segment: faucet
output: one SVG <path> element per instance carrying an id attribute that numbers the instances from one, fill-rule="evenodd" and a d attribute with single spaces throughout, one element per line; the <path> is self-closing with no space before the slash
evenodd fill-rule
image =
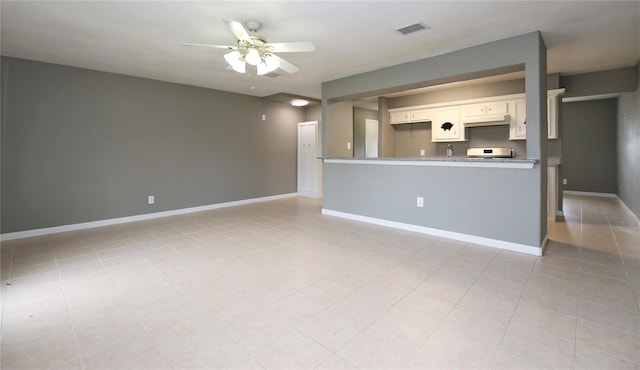
<path id="1" fill-rule="evenodd" d="M 448 144 L 447 147 L 446 156 L 449 157 L 453 156 L 454 154 L 454 150 L 452 144 Z"/>

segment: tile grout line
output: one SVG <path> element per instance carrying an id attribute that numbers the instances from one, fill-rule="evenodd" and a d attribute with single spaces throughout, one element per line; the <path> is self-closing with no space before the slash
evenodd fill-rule
<path id="1" fill-rule="evenodd" d="M 137 311 L 133 307 L 133 306 L 122 289 L 119 283 L 114 279 L 112 274 L 110 270 L 106 266 L 102 258 L 96 253 L 98 260 L 113 283 L 131 311 L 133 313 L 144 330 L 147 336 L 153 343 L 156 350 L 160 353 L 162 357 L 171 368 L 176 369 L 165 357 L 163 352 L 159 350 L 159 348 L 156 342 L 149 334 L 149 330 L 142 319 Z M 135 253 L 133 254 L 138 254 L 138 251 L 134 249 Z M 139 257 L 146 261 L 142 256 Z"/>
<path id="2" fill-rule="evenodd" d="M 625 259 L 622 252 L 617 236 L 613 229 L 610 219 L 607 214 L 607 219 L 609 224 L 609 228 L 613 236 L 613 239 L 615 243 L 622 262 L 624 274 L 628 283 L 631 283 L 631 279 L 627 270 L 625 266 Z M 640 298 L 639 294 L 635 289 L 631 289 L 631 293 L 633 294 L 638 312 L 640 312 Z"/>
<path id="3" fill-rule="evenodd" d="M 536 257 L 536 261 L 532 264 L 522 290 L 517 300 L 516 306 L 515 306 L 513 311 L 510 316 L 504 332 L 501 337 L 497 347 L 492 357 L 489 367 L 490 369 L 495 364 L 496 357 L 502 346 L 507 333 L 513 321 L 513 318 L 517 309 L 521 302 L 523 294 L 529 280 L 533 274 L 534 267 L 541 257 Z M 532 362 L 539 364 L 537 361 L 529 359 Z M 541 366 L 547 366 L 545 365 L 540 363 Z M 515 355 L 518 357 L 522 357 L 523 356 Z"/>
<path id="4" fill-rule="evenodd" d="M 413 360 L 418 352 L 421 350 L 426 343 L 441 326 L 442 324 L 457 306 L 462 299 L 477 282 L 480 276 L 484 273 L 491 263 L 493 263 L 499 254 L 498 252 L 478 275 L 471 285 L 467 288 L 462 296 L 455 302 L 453 306 L 442 319 L 438 323 L 434 329 L 416 348 L 409 357 L 407 361 L 403 364 L 403 368 L 405 368 L 406 364 Z M 458 252 L 450 256 L 446 261 L 442 262 L 440 268 L 433 273 L 427 278 L 423 282 L 427 280 L 432 276 L 438 272 L 456 256 L 468 247 L 470 243 L 464 243 L 465 247 L 461 248 Z M 411 293 L 417 290 L 417 286 Z"/>
<path id="5" fill-rule="evenodd" d="M 72 331 L 78 359 L 80 363 L 81 369 L 86 369 L 83 358 L 80 350 L 80 346 L 76 331 L 75 325 L 71 314 L 68 300 L 65 286 L 62 277 L 59 266 L 58 259 L 54 252 L 53 255 L 59 282 L 62 290 L 63 296 L 65 302 L 65 306 L 70 326 Z M 50 236 L 47 236 L 47 239 L 50 239 Z"/>
<path id="6" fill-rule="evenodd" d="M 9 264 L 9 275 L 7 279 L 4 283 L 6 284 L 7 288 L 6 296 L 2 303 L 2 317 L 0 318 L 0 346 L 1 344 L 1 340 L 2 336 L 1 334 L 4 333 L 4 318 L 6 310 L 8 299 L 10 296 L 12 278 L 11 278 L 13 267 L 15 251 L 15 245 L 10 245 L 11 250 L 11 254 Z M 0 366 L 1 368 L 1 363 Z"/>

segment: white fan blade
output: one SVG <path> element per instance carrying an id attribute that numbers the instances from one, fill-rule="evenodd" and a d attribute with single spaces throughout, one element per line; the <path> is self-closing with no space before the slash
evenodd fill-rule
<path id="1" fill-rule="evenodd" d="M 315 46 L 310 42 L 285 42 L 283 43 L 268 43 L 267 45 L 271 47 L 273 52 L 311 52 L 315 51 Z"/>
<path id="2" fill-rule="evenodd" d="M 224 21 L 238 40 L 242 40 L 246 41 L 250 43 L 252 42 L 252 40 L 249 34 L 243 25 L 239 22 L 233 20 L 227 19 L 226 19 L 222 21 Z"/>
<path id="3" fill-rule="evenodd" d="M 279 63 L 279 68 L 289 73 L 294 73 L 298 71 L 299 69 L 300 68 L 282 58 L 274 54 L 271 54 L 273 58 L 275 58 Z"/>
<path id="4" fill-rule="evenodd" d="M 221 49 L 234 50 L 238 48 L 234 46 L 219 45 L 203 44 L 187 43 L 183 43 L 180 45 L 185 46 L 205 47 Z"/>

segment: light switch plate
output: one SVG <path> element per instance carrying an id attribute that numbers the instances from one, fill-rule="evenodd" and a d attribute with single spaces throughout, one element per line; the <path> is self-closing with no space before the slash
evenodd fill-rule
<path id="1" fill-rule="evenodd" d="M 151 195 L 149 196 L 148 197 L 148 205 L 153 205 L 155 202 L 155 196 Z"/>

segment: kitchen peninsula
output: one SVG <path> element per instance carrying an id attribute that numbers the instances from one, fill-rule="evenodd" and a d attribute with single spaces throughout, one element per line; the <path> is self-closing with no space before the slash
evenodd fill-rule
<path id="1" fill-rule="evenodd" d="M 547 119 L 546 50 L 539 33 L 535 32 L 442 55 L 323 83 L 323 214 L 342 217 L 461 240 L 536 255 L 542 255 L 546 240 L 547 196 Z M 343 102 L 378 93 L 402 90 L 522 70 L 525 74 L 526 112 L 526 151 L 517 158 L 495 159 L 477 159 L 458 156 L 450 158 L 438 157 L 360 159 L 352 158 L 342 150 L 350 139 L 341 137 L 341 125 L 349 124 L 340 111 Z M 381 141 L 381 153 L 383 157 L 393 157 L 389 150 L 383 134 Z M 389 114 L 381 120 L 382 130 L 391 129 Z"/>
<path id="2" fill-rule="evenodd" d="M 407 166 L 454 167 L 489 168 L 524 168 L 531 169 L 539 161 L 534 159 L 500 158 L 492 158 L 488 159 L 480 158 L 452 157 L 422 157 L 400 158 L 395 157 L 385 158 L 381 157 L 375 158 L 340 158 L 324 157 L 324 163 L 359 164 L 382 165 Z"/>

